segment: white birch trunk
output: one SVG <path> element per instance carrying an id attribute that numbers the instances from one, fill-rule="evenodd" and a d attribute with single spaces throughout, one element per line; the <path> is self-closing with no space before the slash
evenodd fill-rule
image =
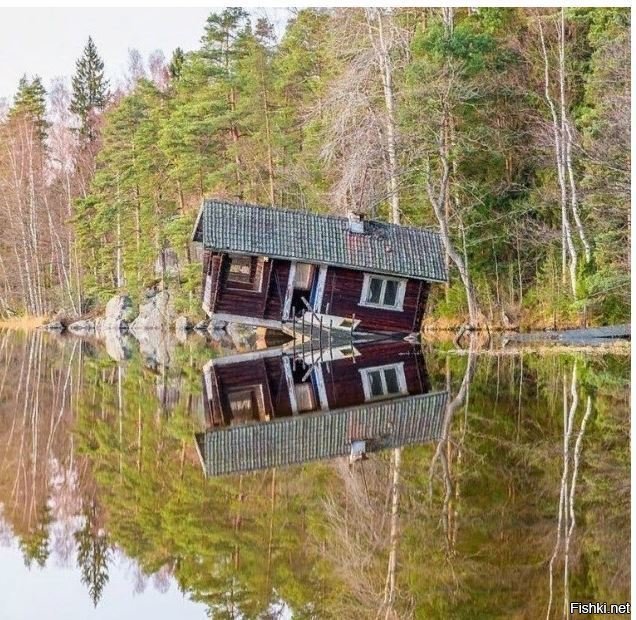
<path id="1" fill-rule="evenodd" d="M 377 40 L 372 30 L 372 9 L 367 9 L 366 13 L 369 30 L 369 34 L 376 56 L 379 65 L 385 103 L 385 118 L 386 146 L 388 158 L 388 173 L 389 197 L 391 205 L 391 216 L 393 224 L 400 224 L 398 171 L 398 164 L 396 142 L 397 132 L 394 89 L 393 84 L 393 71 L 391 59 L 384 31 L 383 16 L 380 9 L 375 10 L 377 26 Z"/>
<path id="2" fill-rule="evenodd" d="M 540 41 L 544 63 L 544 93 L 552 118 L 552 127 L 557 175 L 560 193 L 560 201 L 562 221 L 562 266 L 563 272 L 569 266 L 571 292 L 576 298 L 577 252 L 572 237 L 572 233 L 568 215 L 568 202 L 564 161 L 564 145 L 563 138 L 564 130 L 563 117 L 559 120 L 555 105 L 550 93 L 549 62 L 542 25 L 539 20 Z M 562 93 L 561 98 L 561 112 L 563 115 L 564 105 L 564 97 L 562 80 L 560 80 Z"/>

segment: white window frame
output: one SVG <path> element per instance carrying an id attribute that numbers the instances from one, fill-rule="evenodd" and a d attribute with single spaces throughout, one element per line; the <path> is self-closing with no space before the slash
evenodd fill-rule
<path id="1" fill-rule="evenodd" d="M 407 395 L 408 391 L 406 381 L 404 370 L 404 361 L 398 363 L 359 369 L 361 377 L 363 389 L 365 397 L 365 401 L 383 400 L 400 395 Z M 386 380 L 384 372 L 391 369 L 395 370 L 398 382 L 399 392 L 388 394 L 387 389 Z M 381 371 L 381 376 L 383 391 L 383 395 L 374 396 L 371 392 L 371 383 L 369 375 L 374 372 Z"/>
<path id="2" fill-rule="evenodd" d="M 402 312 L 406 289 L 407 280 L 398 278 L 375 274 L 365 273 L 359 305 L 362 306 Z M 368 302 L 367 299 L 370 287 L 370 283 L 372 278 L 378 279 L 382 281 L 382 285 L 380 297 L 383 300 L 387 281 L 394 281 L 398 283 L 398 287 L 396 295 L 396 304 L 392 306 L 381 303 L 376 303 Z"/>

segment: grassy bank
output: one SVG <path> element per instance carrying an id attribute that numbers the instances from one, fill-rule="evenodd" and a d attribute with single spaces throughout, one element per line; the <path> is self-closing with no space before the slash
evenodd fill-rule
<path id="1" fill-rule="evenodd" d="M 6 329 L 21 330 L 25 331 L 37 328 L 42 325 L 48 320 L 46 317 L 26 315 L 2 319 L 0 319 L 0 329 Z"/>

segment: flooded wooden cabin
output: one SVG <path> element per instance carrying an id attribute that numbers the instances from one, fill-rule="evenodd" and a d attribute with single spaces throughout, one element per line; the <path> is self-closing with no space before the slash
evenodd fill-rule
<path id="1" fill-rule="evenodd" d="M 349 455 L 351 459 L 363 458 L 368 452 L 437 439 L 441 430 L 447 392 L 432 392 L 421 349 L 403 341 L 359 344 L 348 350 L 334 349 L 311 364 L 280 351 L 263 351 L 212 360 L 203 368 L 205 431 L 196 435 L 197 445 L 205 472 L 210 476 L 272 467 Z"/>
<path id="2" fill-rule="evenodd" d="M 353 213 L 346 217 L 329 216 L 306 212 L 206 199 L 201 207 L 192 240 L 203 244 L 203 308 L 210 317 L 228 321 L 262 326 L 277 329 L 305 315 L 310 319 L 321 318 L 325 325 L 374 333 L 410 334 L 418 332 L 425 313 L 430 285 L 447 281 L 443 246 L 439 234 L 430 230 L 395 225 L 373 220 L 365 220 Z"/>

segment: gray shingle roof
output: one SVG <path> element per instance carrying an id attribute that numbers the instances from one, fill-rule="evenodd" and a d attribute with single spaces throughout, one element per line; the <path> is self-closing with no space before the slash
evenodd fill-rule
<path id="1" fill-rule="evenodd" d="M 297 415 L 267 422 L 255 423 L 208 431 L 197 435 L 197 442 L 207 476 L 214 476 L 284 466 L 322 459 L 327 459 L 350 454 L 352 440 L 366 439 L 368 452 L 435 440 L 441 437 L 444 413 L 448 392 L 437 392 L 338 410 Z"/>
<path id="2" fill-rule="evenodd" d="M 349 233 L 347 218 L 322 215 L 296 210 L 282 209 L 214 200 L 205 200 L 196 226 L 194 239 L 203 242 L 205 247 L 217 251 L 225 251 L 328 264 L 369 271 L 435 281 L 447 281 L 443 244 L 439 234 L 431 230 L 401 226 L 373 220 L 365 220 L 365 234 Z"/>

